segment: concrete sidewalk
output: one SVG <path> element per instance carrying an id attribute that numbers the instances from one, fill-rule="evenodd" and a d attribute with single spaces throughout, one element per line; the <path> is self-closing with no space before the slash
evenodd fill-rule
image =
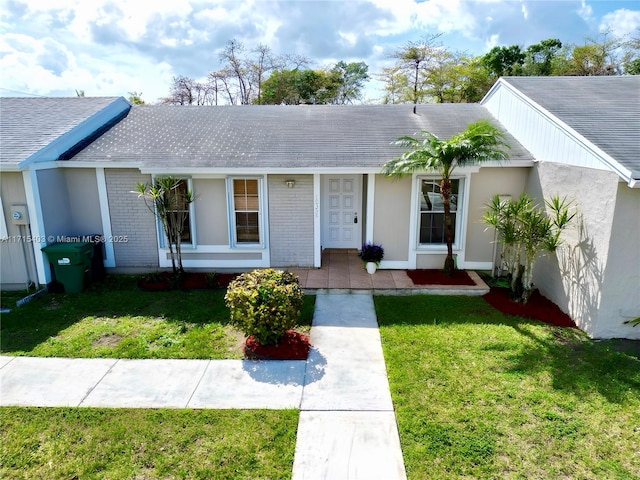
<path id="1" fill-rule="evenodd" d="M 0 357 L 0 406 L 55 406 L 129 408 L 211 408 L 268 409 L 301 408 L 293 472 L 293 479 L 379 479 L 390 480 L 406 478 L 372 297 L 368 294 L 330 294 L 317 296 L 311 336 L 312 350 L 307 361 L 199 360 L 142 360 Z"/>
<path id="2" fill-rule="evenodd" d="M 299 408 L 304 384 L 305 361 L 258 362 L 247 360 L 139 360 L 0 357 L 0 406 L 55 406 L 133 408 L 235 408 L 248 409 L 267 408 L 272 409 Z"/>
<path id="3" fill-rule="evenodd" d="M 396 421 L 389 389 L 378 326 L 372 296 L 368 294 L 330 294 L 317 296 L 311 336 L 312 351 L 307 362 L 293 470 L 293 480 L 343 479 L 393 480 L 406 478 Z"/>

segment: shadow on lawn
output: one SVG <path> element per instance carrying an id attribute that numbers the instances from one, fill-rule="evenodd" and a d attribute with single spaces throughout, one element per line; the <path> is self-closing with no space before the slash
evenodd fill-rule
<path id="1" fill-rule="evenodd" d="M 533 340 L 534 346 L 510 355 L 507 371 L 515 373 L 530 373 L 549 372 L 552 376 L 552 388 L 579 395 L 595 390 L 610 402 L 621 403 L 628 399 L 630 394 L 637 397 L 640 393 L 640 341 L 635 341 L 636 351 L 625 352 L 618 350 L 618 341 L 593 341 L 577 329 L 549 327 L 551 335 L 540 335 L 520 324 L 516 323 L 512 326 L 516 332 Z"/>
<path id="2" fill-rule="evenodd" d="M 29 351 L 74 324 L 88 317 L 103 317 L 107 319 L 125 316 L 152 316 L 177 324 L 188 322 L 196 325 L 217 322 L 224 325 L 228 323 L 229 312 L 224 303 L 225 289 L 187 292 L 182 291 L 152 292 L 144 292 L 137 288 L 138 276 L 108 276 L 103 282 L 91 285 L 85 292 L 74 294 L 56 293 L 46 293 L 25 305 L 13 308 L 10 313 L 3 314 L 0 339 L 0 352 L 5 353 Z"/>
<path id="3" fill-rule="evenodd" d="M 534 374 L 546 372 L 550 375 L 553 388 L 573 393 L 578 396 L 596 391 L 611 402 L 620 403 L 632 396 L 640 396 L 640 341 L 622 341 L 617 340 L 595 341 L 576 328 L 559 327 L 500 313 L 481 298 L 465 297 L 414 296 L 409 304 L 400 297 L 376 297 L 376 307 L 380 325 L 433 326 L 432 335 L 449 336 L 456 343 L 458 351 L 463 350 L 474 355 L 481 355 L 492 350 L 500 359 L 501 371 L 518 375 Z M 523 339 L 506 334 L 494 339 L 489 332 L 461 330 L 456 332 L 450 328 L 458 325 L 471 325 L 484 326 L 495 325 L 509 327 Z"/>

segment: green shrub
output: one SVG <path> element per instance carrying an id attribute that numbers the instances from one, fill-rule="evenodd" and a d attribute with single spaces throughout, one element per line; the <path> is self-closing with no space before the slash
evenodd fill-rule
<path id="1" fill-rule="evenodd" d="M 226 304 L 230 311 L 231 324 L 240 330 L 247 336 L 253 335 L 258 342 L 263 345 L 271 345 L 276 344 L 286 331 L 298 325 L 303 303 L 303 293 L 297 277 L 293 273 L 270 269 L 263 269 L 245 273 L 239 276 L 229 284 L 225 298 Z"/>

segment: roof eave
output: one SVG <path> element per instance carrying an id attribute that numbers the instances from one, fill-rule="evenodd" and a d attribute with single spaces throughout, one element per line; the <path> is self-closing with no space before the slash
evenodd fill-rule
<path id="1" fill-rule="evenodd" d="M 60 159 L 60 157 L 87 138 L 96 133 L 100 128 L 129 111 L 131 104 L 123 97 L 118 97 L 112 102 L 80 123 L 39 150 L 17 164 L 18 170 L 26 170 L 31 164 L 46 161 L 55 161 Z"/>

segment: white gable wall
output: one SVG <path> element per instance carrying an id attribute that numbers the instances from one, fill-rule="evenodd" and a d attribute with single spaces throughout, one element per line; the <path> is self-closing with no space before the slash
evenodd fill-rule
<path id="1" fill-rule="evenodd" d="M 587 143 L 580 135 L 574 132 L 566 125 L 548 113 L 541 107 L 501 81 L 498 85 L 482 102 L 492 115 L 539 161 L 550 161 L 577 166 L 609 171 L 613 168 L 606 164 L 607 155 L 596 147 Z"/>

